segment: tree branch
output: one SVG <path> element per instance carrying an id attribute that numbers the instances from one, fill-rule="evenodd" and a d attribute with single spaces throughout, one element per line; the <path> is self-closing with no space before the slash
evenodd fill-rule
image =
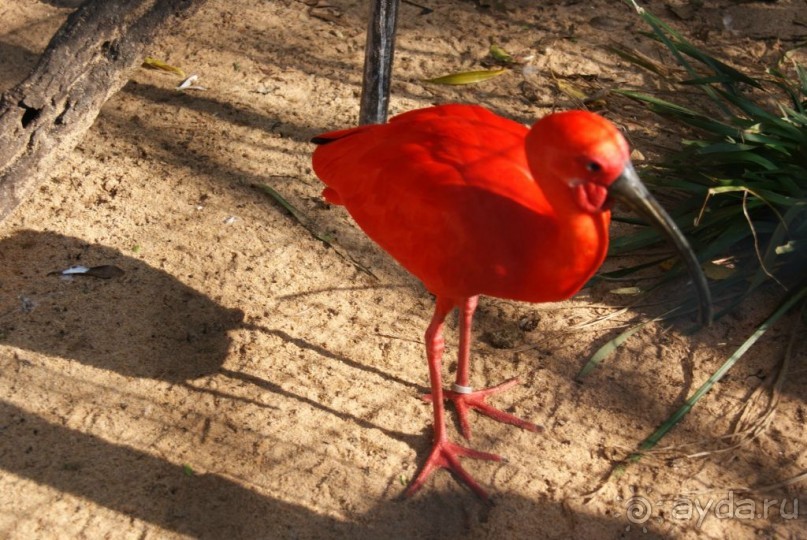
<path id="1" fill-rule="evenodd" d="M 103 104 L 126 84 L 133 69 L 143 62 L 145 48 L 151 44 L 161 29 L 193 14 L 206 0 L 89 0 L 70 15 L 51 41 L 31 74 L 27 79 L 0 96 L 0 221 L 7 217 L 48 174 L 54 163 L 76 145 L 95 120 Z"/>

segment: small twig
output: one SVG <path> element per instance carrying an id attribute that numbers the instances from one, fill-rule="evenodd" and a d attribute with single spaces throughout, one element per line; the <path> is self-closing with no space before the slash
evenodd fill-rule
<path id="1" fill-rule="evenodd" d="M 433 12 L 433 9 L 422 5 L 415 2 L 411 0 L 402 0 L 402 3 L 404 3 L 420 9 L 421 10 L 418 15 L 422 16 L 427 15 Z"/>
<path id="2" fill-rule="evenodd" d="M 742 211 L 750 228 L 753 238 L 755 251 L 762 270 L 767 276 L 773 280 L 785 290 L 787 289 L 767 268 L 760 250 L 758 236 L 752 220 L 748 211 L 747 204 L 747 198 L 748 194 L 751 190 L 743 190 Z M 782 219 L 780 215 L 780 220 Z"/>

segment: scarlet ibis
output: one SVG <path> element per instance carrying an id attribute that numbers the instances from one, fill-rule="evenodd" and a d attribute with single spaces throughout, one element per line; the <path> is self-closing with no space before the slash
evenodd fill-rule
<path id="1" fill-rule="evenodd" d="M 344 206 L 364 232 L 415 276 L 436 296 L 436 306 L 425 336 L 434 418 L 433 450 L 405 493 L 412 496 L 436 468 L 447 468 L 485 501 L 488 494 L 460 464 L 459 457 L 499 461 L 501 457 L 451 443 L 445 429 L 444 398 L 455 402 L 463 436 L 469 439 L 468 409 L 474 409 L 497 420 L 535 431 L 539 429 L 535 424 L 491 407 L 485 398 L 518 383 L 515 379 L 491 388 L 474 391 L 469 382 L 471 323 L 479 295 L 532 302 L 550 302 L 570 298 L 591 278 L 605 258 L 609 240 L 611 198 L 623 200 L 661 228 L 682 254 L 699 292 L 702 321 L 711 320 L 709 290 L 697 260 L 681 232 L 640 181 L 630 162 L 628 144 L 618 129 L 604 117 L 585 111 L 570 111 L 547 115 L 529 128 L 478 106 L 452 104 L 416 110 L 393 117 L 388 124 L 368 125 L 322 134 L 311 141 L 319 145 L 313 153 L 313 170 L 326 185 L 323 194 L 328 202 Z M 441 380 L 444 317 L 455 307 L 461 309 L 457 378 L 451 391 L 443 391 Z"/>

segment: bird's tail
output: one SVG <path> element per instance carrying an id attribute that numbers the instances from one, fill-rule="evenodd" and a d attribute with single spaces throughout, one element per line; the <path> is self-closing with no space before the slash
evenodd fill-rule
<path id="1" fill-rule="evenodd" d="M 375 126 L 376 125 L 366 125 L 340 130 L 324 133 L 316 136 L 311 139 L 310 142 L 317 145 L 324 145 L 346 137 L 360 133 Z"/>
<path id="2" fill-rule="evenodd" d="M 313 161 L 314 170 L 320 178 L 328 187 L 324 188 L 322 195 L 325 200 L 331 204 L 342 205 L 343 203 L 342 198 L 339 193 L 334 187 L 330 185 L 330 180 L 333 175 L 330 172 L 332 167 L 339 159 L 343 155 L 350 152 L 350 148 L 333 148 L 329 146 L 323 149 L 322 146 L 356 135 L 377 126 L 373 125 L 366 125 L 357 127 L 324 133 L 311 138 L 311 142 L 321 147 L 314 150 Z"/>

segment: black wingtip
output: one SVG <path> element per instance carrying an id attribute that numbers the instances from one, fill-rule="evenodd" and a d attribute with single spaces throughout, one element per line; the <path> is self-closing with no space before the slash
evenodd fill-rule
<path id="1" fill-rule="evenodd" d="M 363 126 L 325 133 L 316 136 L 309 140 L 312 144 L 322 145 L 326 144 L 364 132 L 367 129 L 371 127 L 377 127 L 377 125 L 367 125 Z"/>

